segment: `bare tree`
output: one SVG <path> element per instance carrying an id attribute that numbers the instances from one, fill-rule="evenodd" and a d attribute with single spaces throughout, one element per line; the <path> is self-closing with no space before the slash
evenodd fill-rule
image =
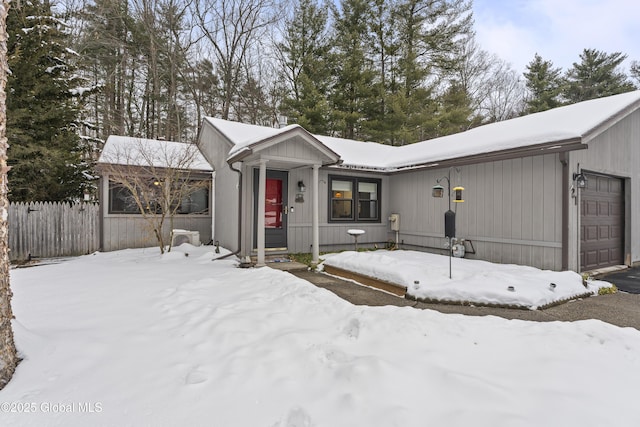
<path id="1" fill-rule="evenodd" d="M 245 60 L 251 47 L 258 41 L 266 28 L 276 20 L 278 15 L 276 4 L 273 0 L 200 0 L 195 2 L 194 13 L 204 37 L 210 44 L 216 59 L 216 64 L 219 69 L 221 100 L 221 116 L 224 120 L 229 118 L 232 102 L 238 94 L 238 90 L 243 80 Z"/>
<path id="2" fill-rule="evenodd" d="M 110 191 L 115 192 L 112 197 L 118 201 L 124 211 L 132 213 L 139 213 L 155 236 L 161 253 L 171 250 L 175 216 L 182 212 L 189 213 L 207 213 L 208 204 L 194 203 L 196 193 L 204 191 L 208 194 L 211 174 L 206 172 L 209 168 L 203 161 L 195 144 L 135 139 L 134 142 L 110 145 L 109 140 L 101 157 L 99 168 L 108 175 L 110 183 Z M 166 237 L 165 226 L 168 222 L 169 232 L 168 241 Z"/>
<path id="3" fill-rule="evenodd" d="M 523 111 L 524 105 L 525 85 L 516 72 L 510 65 L 496 55 L 481 49 L 473 37 L 469 37 L 463 47 L 460 59 L 455 68 L 456 79 L 467 94 L 471 102 L 471 107 L 475 113 L 481 116 L 485 122 L 492 122 L 504 120 L 515 117 Z"/>
<path id="4" fill-rule="evenodd" d="M 4 0 L 0 6 L 0 389 L 5 387 L 12 377 L 18 362 L 11 323 L 13 316 L 11 305 L 11 299 L 12 293 L 10 288 L 9 267 L 8 224 L 8 180 L 7 175 L 9 168 L 7 164 L 6 109 L 6 89 L 8 68 L 7 47 L 7 33 L 6 22 L 9 6 L 8 0 Z"/>

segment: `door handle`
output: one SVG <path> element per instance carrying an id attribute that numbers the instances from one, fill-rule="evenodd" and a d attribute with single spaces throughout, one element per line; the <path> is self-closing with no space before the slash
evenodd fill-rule
<path id="1" fill-rule="evenodd" d="M 288 206 L 287 206 L 283 204 L 282 203 L 283 208 L 282 209 L 283 214 L 286 215 L 288 214 Z"/>

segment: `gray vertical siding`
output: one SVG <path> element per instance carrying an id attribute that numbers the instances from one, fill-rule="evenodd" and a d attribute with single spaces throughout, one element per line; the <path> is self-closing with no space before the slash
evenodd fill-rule
<path id="1" fill-rule="evenodd" d="M 214 229 L 213 240 L 218 241 L 220 245 L 234 251 L 238 250 L 238 203 L 239 193 L 238 189 L 239 177 L 229 166 L 226 161 L 231 144 L 205 120 L 201 129 L 198 145 L 205 158 L 213 167 L 215 174 L 213 193 L 213 203 L 214 209 L 213 213 Z"/>
<path id="2" fill-rule="evenodd" d="M 146 222 L 140 216 L 132 215 L 111 215 L 103 219 L 104 228 L 103 243 L 102 250 L 107 251 L 118 250 L 128 248 L 140 248 L 157 246 L 158 243 L 152 230 Z M 211 216 L 207 216 L 203 215 L 198 217 L 192 216 L 176 217 L 174 221 L 174 228 L 196 231 L 200 232 L 200 241 L 204 244 L 208 243 L 211 239 Z M 168 218 L 163 229 L 165 241 L 169 244 L 169 240 L 170 227 Z"/>
<path id="3" fill-rule="evenodd" d="M 456 235 L 460 238 L 471 239 L 477 253 L 467 256 L 495 262 L 522 264 L 557 270 L 561 268 L 561 186 L 562 170 L 557 153 L 547 155 L 521 158 L 464 166 L 460 167 L 460 174 L 452 170 L 452 186 L 461 185 L 465 188 L 464 195 L 465 202 L 458 204 L 452 203 L 452 209 L 456 210 Z M 390 202 L 389 211 L 399 213 L 401 227 L 400 240 L 406 247 L 436 251 L 440 251 L 444 244 L 444 213 L 447 209 L 447 198 L 435 199 L 431 197 L 431 190 L 437 179 L 447 174 L 448 169 L 436 169 L 396 174 L 390 177 Z M 440 182 L 446 188 L 447 180 Z"/>
<path id="4" fill-rule="evenodd" d="M 104 201 L 101 205 L 102 221 L 102 251 L 111 251 L 129 248 L 137 248 L 152 247 L 157 245 L 156 237 L 146 221 L 140 215 L 122 214 L 109 214 L 109 208 L 107 199 L 103 197 Z M 173 228 L 200 231 L 200 241 L 204 244 L 211 240 L 211 229 L 212 219 L 211 215 L 181 215 L 174 217 Z M 168 243 L 170 228 L 170 221 L 167 217 L 164 226 L 164 237 Z M 101 181 L 103 194 L 108 194 L 108 180 L 106 176 Z"/>
<path id="5" fill-rule="evenodd" d="M 389 177 L 378 174 L 358 173 L 329 167 L 320 170 L 319 179 L 319 193 L 320 251 L 328 251 L 353 248 L 354 238 L 347 234 L 347 230 L 354 228 L 365 230 L 365 235 L 358 238 L 360 243 L 364 246 L 383 243 L 388 240 L 389 192 Z M 355 176 L 381 179 L 381 223 L 358 223 L 354 222 L 342 223 L 332 223 L 328 222 L 329 175 Z M 293 203 L 296 210 L 294 215 L 289 217 L 289 238 L 290 252 L 310 252 L 312 243 L 311 228 L 311 177 L 312 171 L 309 169 L 291 170 L 290 179 L 290 200 L 294 200 L 297 192 L 297 183 L 300 178 L 308 185 L 304 203 Z"/>
<path id="6" fill-rule="evenodd" d="M 588 145 L 588 149 L 579 151 L 571 152 L 569 157 L 570 173 L 577 172 L 579 163 L 581 169 L 625 179 L 625 259 L 632 264 L 640 264 L 640 110 L 637 110 L 603 131 L 594 135 L 590 139 L 585 141 Z M 570 206 L 569 227 L 570 231 L 569 250 L 569 268 L 577 271 L 579 267 L 578 255 L 579 251 L 579 211 L 575 201 L 571 199 Z M 571 186 L 571 182 L 565 184 Z"/>

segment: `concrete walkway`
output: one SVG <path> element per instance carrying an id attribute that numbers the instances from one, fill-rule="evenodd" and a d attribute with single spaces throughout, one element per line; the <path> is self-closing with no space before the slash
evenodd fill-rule
<path id="1" fill-rule="evenodd" d="M 344 299 L 356 305 L 381 306 L 385 305 L 402 306 L 409 306 L 421 309 L 430 309 L 445 313 L 454 313 L 477 316 L 493 315 L 509 319 L 515 319 L 535 321 L 571 321 L 591 319 L 598 319 L 611 324 L 624 327 L 632 327 L 640 330 L 640 295 L 619 292 L 615 294 L 592 297 L 569 302 L 543 310 L 524 310 L 500 308 L 437 304 L 429 304 L 412 301 L 327 275 L 304 270 L 294 270 L 291 273 L 314 284 L 319 287 L 327 289 Z"/>

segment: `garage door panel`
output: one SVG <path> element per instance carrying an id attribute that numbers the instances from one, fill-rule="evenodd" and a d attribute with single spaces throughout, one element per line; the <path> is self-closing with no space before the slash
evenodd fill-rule
<path id="1" fill-rule="evenodd" d="M 603 226 L 598 226 L 598 240 L 607 240 L 610 238 L 609 231 L 610 227 L 607 225 L 601 225 Z"/>
<path id="2" fill-rule="evenodd" d="M 623 252 L 621 248 L 619 249 L 618 249 L 615 248 L 610 250 L 610 259 L 615 260 L 623 259 Z"/>
<path id="3" fill-rule="evenodd" d="M 610 250 L 608 249 L 602 249 L 598 251 L 598 263 L 608 263 L 610 260 Z"/>
<path id="4" fill-rule="evenodd" d="M 623 263 L 624 225 L 624 189 L 623 180 L 616 178 L 598 175 L 587 174 L 587 187 L 582 191 L 581 198 L 581 268 L 584 270 L 604 267 Z"/>
<path id="5" fill-rule="evenodd" d="M 623 193 L 623 189 L 622 180 L 618 179 L 615 179 L 611 180 L 610 178 L 609 183 L 609 192 L 612 193 L 620 195 L 624 194 Z"/>
<path id="6" fill-rule="evenodd" d="M 584 226 L 586 232 L 585 235 L 585 241 L 597 241 L 598 239 L 598 227 L 596 226 Z"/>
<path id="7" fill-rule="evenodd" d="M 606 201 L 600 201 L 602 202 L 598 202 L 598 216 L 609 216 L 609 203 Z"/>
<path id="8" fill-rule="evenodd" d="M 623 236 L 623 228 L 619 226 L 611 226 L 610 229 L 610 237 L 615 239 L 619 239 L 621 240 Z"/>
<path id="9" fill-rule="evenodd" d="M 582 204 L 583 209 L 582 210 L 582 215 L 587 216 L 597 216 L 598 210 L 598 205 L 596 201 L 590 200 L 588 201 L 584 201 Z"/>
<path id="10" fill-rule="evenodd" d="M 623 214 L 623 206 L 619 203 L 615 203 L 613 202 L 609 204 L 609 211 L 611 215 L 618 216 L 622 216 Z"/>

